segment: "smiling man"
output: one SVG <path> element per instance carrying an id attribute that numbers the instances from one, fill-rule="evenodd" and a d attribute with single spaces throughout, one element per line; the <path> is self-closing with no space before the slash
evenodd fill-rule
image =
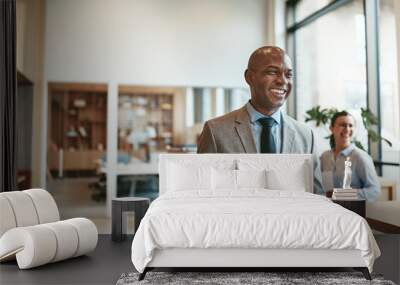
<path id="1" fill-rule="evenodd" d="M 264 46 L 253 52 L 249 59 L 248 66 L 244 74 L 251 91 L 251 99 L 245 106 L 220 117 L 215 118 L 206 122 L 198 142 L 198 153 L 312 153 L 314 160 L 314 193 L 322 194 L 321 177 L 318 158 L 315 153 L 314 138 L 312 130 L 304 124 L 297 121 L 282 113 L 280 109 L 290 94 L 292 87 L 292 63 L 286 52 L 278 47 Z"/>

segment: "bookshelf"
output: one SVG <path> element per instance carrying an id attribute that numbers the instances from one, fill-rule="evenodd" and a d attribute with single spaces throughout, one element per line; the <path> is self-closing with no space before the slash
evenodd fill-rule
<path id="1" fill-rule="evenodd" d="M 48 122 L 49 132 L 49 166 L 50 170 L 59 170 L 61 160 L 64 171 L 94 171 L 96 168 L 95 160 L 100 158 L 105 150 L 106 146 L 107 91 L 107 85 L 103 84 L 77 84 L 51 83 L 49 86 L 49 118 Z M 62 150 L 62 158 L 60 158 L 60 150 Z"/>
<path id="2" fill-rule="evenodd" d="M 174 107 L 174 96 L 177 91 L 172 88 L 138 87 L 137 86 L 119 86 L 118 113 L 118 134 L 119 132 L 118 143 L 119 149 L 132 153 L 138 150 L 143 145 L 149 145 L 153 146 L 153 150 L 163 150 L 168 146 L 172 144 L 174 127 L 173 121 Z"/>

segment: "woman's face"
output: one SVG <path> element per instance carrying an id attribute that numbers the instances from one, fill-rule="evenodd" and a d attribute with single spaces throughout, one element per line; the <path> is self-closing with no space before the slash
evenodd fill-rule
<path id="1" fill-rule="evenodd" d="M 346 147 L 350 145 L 351 139 L 353 135 L 354 120 L 352 116 L 341 116 L 336 119 L 336 120 L 334 124 L 330 129 L 334 137 L 335 141 L 335 147 L 341 149 Z"/>

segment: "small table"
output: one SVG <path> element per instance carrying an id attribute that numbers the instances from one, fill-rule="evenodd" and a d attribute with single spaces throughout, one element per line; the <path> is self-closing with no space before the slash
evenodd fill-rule
<path id="1" fill-rule="evenodd" d="M 345 200 L 338 200 L 332 199 L 332 203 L 333 202 L 342 206 L 343 207 L 356 213 L 362 217 L 365 218 L 366 216 L 366 203 L 365 199 Z"/>
<path id="2" fill-rule="evenodd" d="M 127 235 L 123 233 L 123 229 L 126 229 L 126 224 L 123 224 L 123 212 L 129 211 L 133 211 L 135 215 L 135 234 L 140 223 L 146 212 L 149 206 L 150 202 L 150 198 L 136 197 L 122 197 L 120 198 L 112 198 L 112 241 L 121 241 L 125 240 L 126 236 Z"/>

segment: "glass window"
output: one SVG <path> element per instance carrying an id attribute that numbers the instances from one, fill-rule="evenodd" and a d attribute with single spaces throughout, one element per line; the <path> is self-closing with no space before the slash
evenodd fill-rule
<path id="1" fill-rule="evenodd" d="M 202 123 L 203 121 L 204 107 L 211 107 L 209 106 L 205 106 L 205 104 L 203 104 L 204 99 L 203 97 L 204 89 L 202 88 L 193 88 L 193 92 L 194 96 L 193 98 L 194 102 L 194 122 L 197 123 Z"/>
<path id="2" fill-rule="evenodd" d="M 381 135 L 393 143 L 392 148 L 384 142 L 382 144 L 382 160 L 388 162 L 400 162 L 400 137 L 399 98 L 398 80 L 397 51 L 396 26 L 394 8 L 394 0 L 380 0 L 379 26 L 380 46 L 380 78 L 381 84 L 380 89 L 381 101 L 380 99 L 381 109 Z M 398 180 L 398 169 L 395 167 L 384 167 L 384 175 L 392 173 Z"/>
<path id="3" fill-rule="evenodd" d="M 250 97 L 249 90 L 247 89 L 237 88 L 231 90 L 231 109 L 228 111 L 232 111 L 240 108 L 246 104 L 249 101 Z"/>
<path id="4" fill-rule="evenodd" d="M 249 90 L 245 88 L 224 88 L 219 87 L 215 88 L 192 88 L 193 91 L 191 97 L 187 97 L 187 108 L 193 108 L 193 118 L 189 118 L 190 123 L 193 120 L 195 124 L 202 124 L 206 121 L 215 117 L 220 116 L 239 108 L 246 104 L 250 97 Z M 189 117 L 192 112 L 187 112 Z"/>
<path id="5" fill-rule="evenodd" d="M 300 121 L 304 122 L 306 111 L 317 105 L 327 108 L 345 109 L 353 113 L 357 120 L 356 137 L 367 149 L 367 137 L 361 122 L 360 107 L 365 108 L 367 102 L 366 69 L 365 26 L 362 1 L 353 1 L 322 17 L 310 24 L 296 31 L 296 72 L 297 116 Z M 325 140 L 326 145 L 326 149 L 329 143 Z"/>
<path id="6" fill-rule="evenodd" d="M 302 20 L 313 13 L 321 9 L 334 0 L 317 0 L 319 1 L 311 0 L 300 0 L 296 7 L 296 22 L 298 22 Z"/>

